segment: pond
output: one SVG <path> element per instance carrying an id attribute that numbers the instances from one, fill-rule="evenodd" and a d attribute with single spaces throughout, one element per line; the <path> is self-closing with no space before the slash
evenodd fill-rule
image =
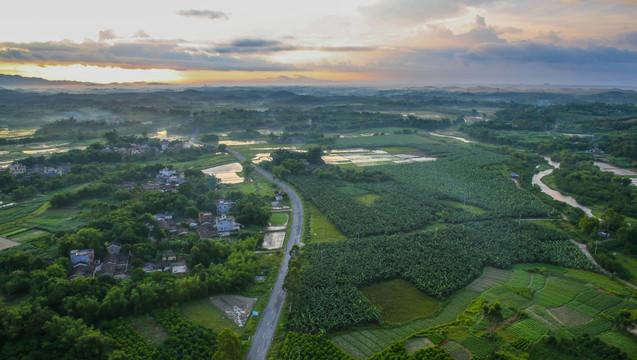
<path id="1" fill-rule="evenodd" d="M 215 176 L 222 184 L 234 184 L 243 182 L 243 177 L 238 176 L 237 173 L 242 171 L 242 166 L 238 162 L 214 167 L 202 170 L 203 174 Z"/>

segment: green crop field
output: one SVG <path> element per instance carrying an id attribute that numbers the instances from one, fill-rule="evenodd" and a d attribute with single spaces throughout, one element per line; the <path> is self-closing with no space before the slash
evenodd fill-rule
<path id="1" fill-rule="evenodd" d="M 381 318 L 385 324 L 391 325 L 405 323 L 419 317 L 429 317 L 435 314 L 440 307 L 440 303 L 434 299 L 427 296 L 404 280 L 400 279 L 396 279 L 367 287 L 362 289 L 362 292 L 380 312 Z"/>
<path id="2" fill-rule="evenodd" d="M 459 344 L 455 342 L 451 341 L 447 342 L 442 347 L 452 355 L 455 360 L 468 360 L 471 358 L 471 354 L 469 351 Z"/>
<path id="3" fill-rule="evenodd" d="M 435 345 L 432 341 L 425 337 L 414 337 L 407 339 L 405 342 L 405 346 L 409 352 L 413 354 L 418 349 L 430 347 Z"/>
<path id="4" fill-rule="evenodd" d="M 612 324 L 610 321 L 600 317 L 595 317 L 593 320 L 583 325 L 578 326 L 569 328 L 568 331 L 575 335 L 579 335 L 586 334 L 595 335 L 609 330 L 612 328 Z"/>
<path id="5" fill-rule="evenodd" d="M 487 341 L 477 336 L 471 335 L 460 341 L 460 344 L 470 351 L 473 355 L 478 357 L 482 356 L 486 356 L 492 353 L 497 347 L 497 345 L 491 342 L 487 342 Z"/>
<path id="6" fill-rule="evenodd" d="M 287 224 L 288 220 L 288 214 L 286 213 L 272 213 L 272 214 L 269 221 L 270 225 L 275 226 L 283 226 Z"/>
<path id="7" fill-rule="evenodd" d="M 522 270 L 516 269 L 515 269 L 511 278 L 508 283 L 509 285 L 519 287 L 528 287 L 530 284 L 531 278 L 530 273 L 527 272 Z"/>
<path id="8" fill-rule="evenodd" d="M 347 239 L 334 225 L 331 221 L 314 206 L 310 204 L 306 204 L 303 209 L 309 212 L 310 216 L 309 223 L 310 221 L 310 241 L 314 243 L 322 242 L 341 241 Z"/>
<path id="9" fill-rule="evenodd" d="M 573 299 L 577 294 L 577 292 L 570 290 L 559 285 L 559 282 L 555 278 L 551 277 L 547 281 L 545 287 L 535 293 L 534 299 L 537 303 L 542 305 L 548 308 L 552 308 L 557 307 L 564 305 Z"/>
<path id="10" fill-rule="evenodd" d="M 212 304 L 207 297 L 185 303 L 181 308 L 181 315 L 194 323 L 210 329 L 218 333 L 225 328 L 228 328 L 234 331 L 239 331 L 239 327 L 220 310 Z"/>
<path id="11" fill-rule="evenodd" d="M 532 341 L 536 341 L 540 339 L 547 331 L 547 327 L 542 324 L 534 319 L 526 319 L 518 321 L 506 328 L 498 330 L 502 333 L 504 339 L 510 342 L 516 340 L 514 339 L 523 338 L 528 339 Z"/>
<path id="12" fill-rule="evenodd" d="M 585 315 L 570 307 L 566 306 L 555 308 L 548 310 L 551 314 L 567 327 L 570 327 L 582 325 L 590 321 L 592 317 Z"/>

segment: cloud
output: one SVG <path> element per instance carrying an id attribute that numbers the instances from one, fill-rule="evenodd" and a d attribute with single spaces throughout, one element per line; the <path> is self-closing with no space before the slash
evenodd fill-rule
<path id="1" fill-rule="evenodd" d="M 50 42 L 16 43 L 0 43 L 0 61 L 11 62 L 46 64 L 83 64 L 109 66 L 113 65 L 125 68 L 168 68 L 178 70 L 240 70 L 267 71 L 300 70 L 298 66 L 270 62 L 259 58 L 247 56 L 226 56 L 212 49 L 204 49 L 188 45 L 182 40 L 155 40 L 150 39 L 142 41 L 118 42 L 114 43 L 86 41 L 82 43 L 75 43 L 70 41 Z"/>
<path id="2" fill-rule="evenodd" d="M 480 27 L 486 27 L 486 22 L 485 17 L 478 15 L 476 15 L 476 25 Z"/>
<path id="3" fill-rule="evenodd" d="M 151 38 L 151 36 L 142 29 L 139 29 L 134 35 L 133 33 L 133 38 Z"/>
<path id="4" fill-rule="evenodd" d="M 498 0 L 430 0 L 426 1 L 420 0 L 380 0 L 372 5 L 359 8 L 360 13 L 373 20 L 393 21 L 425 22 L 431 20 L 445 18 L 456 15 L 466 8 L 473 6 L 473 7 L 497 1 Z"/>
<path id="5" fill-rule="evenodd" d="M 220 11 L 206 10 L 196 10 L 181 10 L 177 12 L 178 15 L 186 17 L 192 17 L 196 18 L 212 20 L 223 19 L 227 19 L 230 17 L 225 13 Z"/>
<path id="6" fill-rule="evenodd" d="M 110 40 L 117 38 L 113 30 L 109 29 L 107 30 L 99 31 L 98 36 L 99 41 Z"/>
<path id="7" fill-rule="evenodd" d="M 524 63 L 535 62 L 550 65 L 560 64 L 565 65 L 589 65 L 596 64 L 600 65 L 630 63 L 637 63 L 637 52 L 625 50 L 607 46 L 591 45 L 587 47 L 563 47 L 552 44 L 547 44 L 530 41 L 522 41 L 518 42 L 494 44 L 488 43 L 475 45 L 463 54 L 458 55 L 462 60 L 481 62 L 505 62 Z"/>

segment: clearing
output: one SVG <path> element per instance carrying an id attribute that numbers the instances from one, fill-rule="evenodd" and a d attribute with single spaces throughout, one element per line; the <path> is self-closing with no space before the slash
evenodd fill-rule
<path id="1" fill-rule="evenodd" d="M 228 328 L 234 331 L 238 331 L 239 327 L 222 311 L 214 305 L 211 302 L 208 298 L 203 298 L 186 303 L 182 306 L 181 313 L 183 317 L 197 324 L 210 329 L 218 333 L 225 328 Z"/>
<path id="2" fill-rule="evenodd" d="M 233 321 L 237 326 L 242 327 L 244 326 L 256 302 L 257 298 L 251 298 L 235 295 L 220 295 L 216 296 L 210 297 L 210 301 Z"/>
<path id="3" fill-rule="evenodd" d="M 284 243 L 286 232 L 284 231 L 277 231 L 275 232 L 271 232 L 265 233 L 263 242 L 261 247 L 267 249 L 277 249 L 282 247 Z"/>
<path id="4" fill-rule="evenodd" d="M 406 281 L 401 279 L 397 279 L 367 287 L 362 289 L 362 292 L 380 312 L 383 322 L 389 325 L 400 324 L 413 320 L 419 317 L 428 317 L 433 315 L 440 309 L 440 303 L 434 299 L 424 294 Z"/>

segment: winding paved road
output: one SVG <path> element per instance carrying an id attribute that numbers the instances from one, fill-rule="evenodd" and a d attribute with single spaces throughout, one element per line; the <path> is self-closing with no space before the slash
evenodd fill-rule
<path id="1" fill-rule="evenodd" d="M 303 211 L 301 201 L 297 194 L 288 186 L 257 166 L 253 164 L 254 169 L 263 176 L 276 184 L 280 189 L 288 194 L 292 204 L 292 225 L 286 250 L 284 259 L 279 270 L 275 284 L 265 309 L 260 315 L 261 319 L 251 343 L 250 349 L 247 356 L 247 360 L 258 360 L 265 359 L 273 338 L 282 309 L 285 302 L 286 294 L 282 287 L 282 285 L 288 270 L 288 263 L 290 259 L 290 251 L 293 245 L 300 245 L 301 236 L 303 227 Z M 243 162 L 246 158 L 235 150 L 229 149 L 225 149 Z"/>

